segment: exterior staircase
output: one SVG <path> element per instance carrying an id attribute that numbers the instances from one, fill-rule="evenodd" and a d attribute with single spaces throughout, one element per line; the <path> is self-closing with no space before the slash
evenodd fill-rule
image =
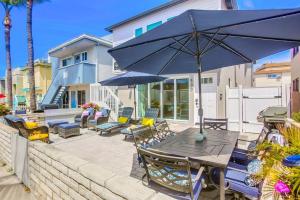
<path id="1" fill-rule="evenodd" d="M 110 117 L 114 122 L 116 119 L 117 121 L 119 108 L 123 106 L 123 104 L 120 100 L 115 91 L 113 87 L 102 86 L 99 84 L 91 84 L 90 87 L 90 101 L 99 105 L 103 107 L 109 108 L 111 111 Z"/>
<path id="2" fill-rule="evenodd" d="M 54 104 L 59 104 L 61 100 L 61 98 L 66 91 L 67 89 L 67 87 L 63 86 L 61 86 L 58 90 L 55 96 L 55 97 L 52 102 Z"/>

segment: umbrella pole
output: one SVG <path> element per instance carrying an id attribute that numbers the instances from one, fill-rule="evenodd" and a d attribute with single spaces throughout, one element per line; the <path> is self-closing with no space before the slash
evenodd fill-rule
<path id="1" fill-rule="evenodd" d="M 200 126 L 200 133 L 203 133 L 203 115 L 202 98 L 202 78 L 201 80 L 202 67 L 201 63 L 200 56 L 197 56 L 197 60 L 198 70 L 197 69 L 198 75 L 198 81 L 199 91 L 198 95 L 199 101 L 199 107 L 198 111 Z"/>
<path id="2" fill-rule="evenodd" d="M 133 88 L 134 92 L 134 109 L 135 121 L 137 118 L 136 119 L 137 115 L 136 117 L 137 114 L 137 109 L 136 111 L 137 107 L 136 96 L 136 86 L 135 84 Z"/>

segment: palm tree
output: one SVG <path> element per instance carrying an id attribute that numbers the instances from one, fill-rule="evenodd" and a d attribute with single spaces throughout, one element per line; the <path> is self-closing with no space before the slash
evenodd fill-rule
<path id="1" fill-rule="evenodd" d="M 26 0 L 27 14 L 27 35 L 28 53 L 28 57 L 29 77 L 29 81 L 30 101 L 30 107 L 31 111 L 35 111 L 36 109 L 36 98 L 35 85 L 34 66 L 34 49 L 33 44 L 32 25 L 32 18 L 33 4 L 36 3 L 41 3 L 45 1 L 46 0 Z"/>
<path id="2" fill-rule="evenodd" d="M 8 104 L 11 109 L 13 105 L 12 85 L 12 75 L 11 58 L 10 39 L 10 35 L 12 26 L 11 15 L 10 15 L 12 8 L 19 5 L 23 2 L 15 0 L 0 0 L 0 2 L 3 7 L 5 12 L 5 16 L 3 22 L 5 33 L 5 41 L 6 61 L 6 74 L 7 92 Z"/>

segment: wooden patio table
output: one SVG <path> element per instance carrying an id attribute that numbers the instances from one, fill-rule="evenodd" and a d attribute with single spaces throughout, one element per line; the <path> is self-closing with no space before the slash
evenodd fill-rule
<path id="1" fill-rule="evenodd" d="M 191 161 L 199 163 L 203 165 L 207 165 L 220 168 L 220 200 L 225 200 L 225 176 L 224 171 L 228 164 L 232 153 L 234 149 L 239 136 L 239 132 L 234 131 L 214 130 L 210 130 L 206 129 L 207 135 L 206 139 L 199 143 L 196 139 L 196 135 L 199 131 L 199 128 L 189 128 L 177 134 L 177 135 L 166 140 L 152 146 L 151 149 L 161 151 L 173 155 L 180 156 L 189 157 Z"/>

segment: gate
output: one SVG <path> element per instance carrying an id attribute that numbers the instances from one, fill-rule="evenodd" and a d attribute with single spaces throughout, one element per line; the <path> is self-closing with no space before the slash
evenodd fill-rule
<path id="1" fill-rule="evenodd" d="M 228 124 L 229 130 L 234 130 L 238 131 L 247 132 L 259 133 L 263 127 L 263 123 L 257 122 L 258 113 L 268 107 L 273 106 L 283 106 L 289 108 L 290 100 L 289 85 L 284 85 L 280 87 L 242 88 L 243 87 L 235 88 L 226 88 L 226 116 L 229 120 Z"/>

